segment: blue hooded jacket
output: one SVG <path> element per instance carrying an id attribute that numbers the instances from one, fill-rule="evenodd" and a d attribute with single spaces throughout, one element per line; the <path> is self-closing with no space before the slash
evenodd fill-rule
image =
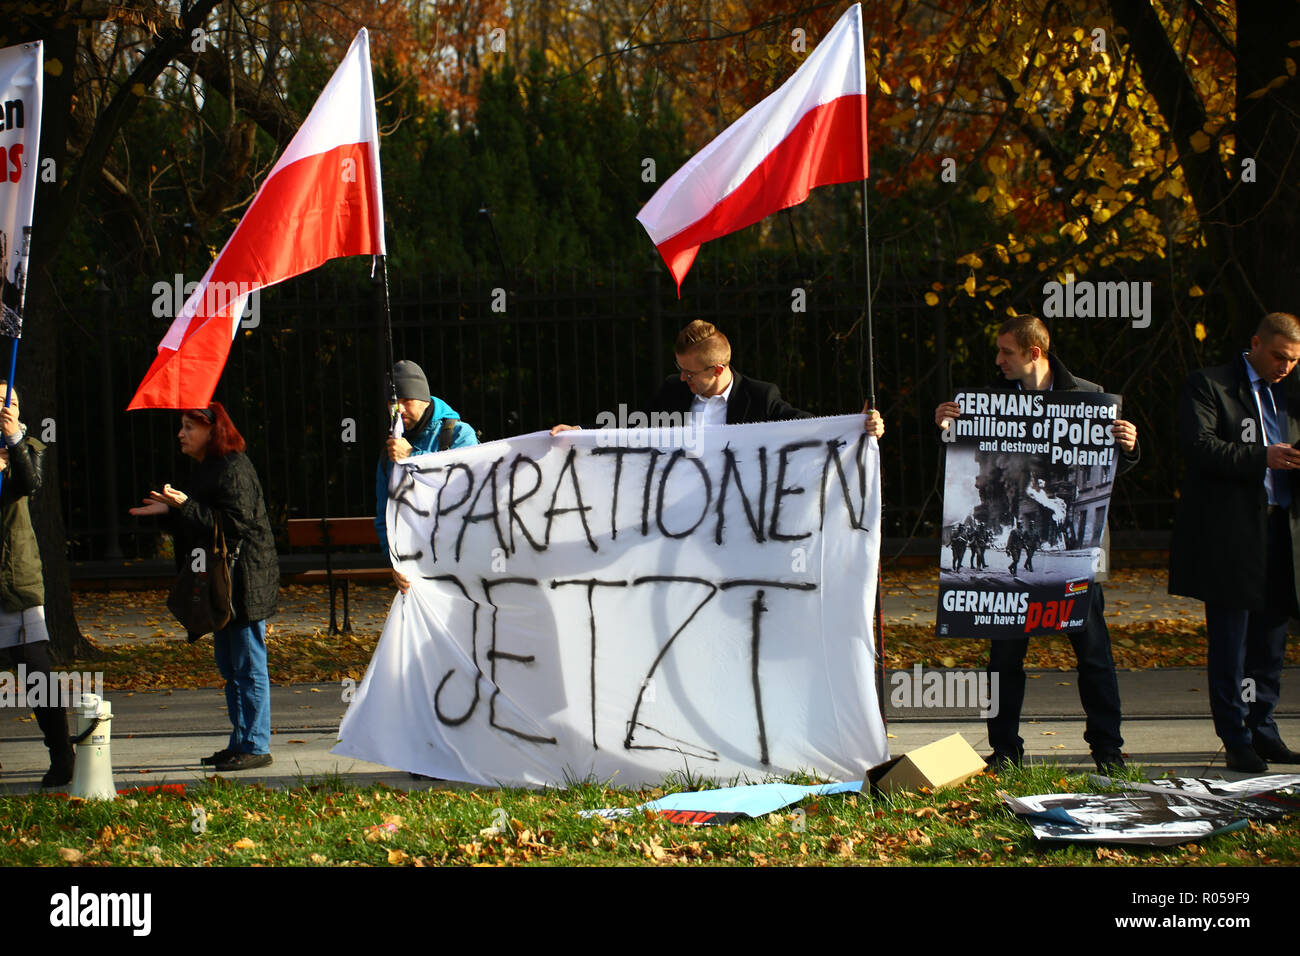
<path id="1" fill-rule="evenodd" d="M 403 436 L 413 447 L 412 456 L 437 451 L 443 419 L 459 419 L 459 414 L 440 398 L 430 396 L 432 414 L 424 428 L 414 435 L 409 433 Z M 389 550 L 386 532 L 386 516 L 389 480 L 393 464 L 385 453 L 380 456 L 376 479 L 376 508 L 375 525 L 382 552 L 387 555 Z M 459 421 L 454 428 L 451 449 L 479 444 L 473 428 Z"/>

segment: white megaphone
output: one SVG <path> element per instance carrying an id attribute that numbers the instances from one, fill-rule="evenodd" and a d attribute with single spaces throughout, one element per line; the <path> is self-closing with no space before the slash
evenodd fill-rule
<path id="1" fill-rule="evenodd" d="M 111 705 L 96 694 L 82 693 L 80 708 L 76 712 L 76 728 L 73 740 L 76 752 L 73 778 L 68 791 L 69 796 L 90 800 L 114 800 L 116 795 L 111 762 Z"/>

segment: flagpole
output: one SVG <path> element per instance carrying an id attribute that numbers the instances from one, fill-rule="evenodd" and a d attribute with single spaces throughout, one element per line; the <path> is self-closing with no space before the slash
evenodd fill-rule
<path id="1" fill-rule="evenodd" d="M 377 255 L 381 275 L 383 291 L 383 306 L 388 357 L 388 377 L 390 405 L 395 406 L 397 401 L 397 396 L 393 370 L 395 366 L 395 358 L 390 303 L 388 275 L 386 263 L 386 254 Z"/>
<path id="2" fill-rule="evenodd" d="M 872 312 L 872 297 L 867 180 L 865 176 L 861 182 L 861 188 L 864 228 L 865 292 L 866 307 L 865 311 L 866 365 L 868 400 L 871 409 L 876 409 L 876 400 L 874 370 L 874 346 Z M 884 626 L 882 590 L 883 586 L 883 576 L 880 562 L 877 560 L 877 584 L 875 605 L 876 667 L 876 689 L 882 723 L 886 721 L 884 692 L 885 680 L 883 633 Z"/>
<path id="3" fill-rule="evenodd" d="M 866 303 L 865 312 L 865 332 L 867 352 L 867 363 L 866 367 L 868 399 L 872 408 L 876 407 L 874 371 L 874 347 L 872 313 L 871 269 L 870 250 L 869 217 L 867 197 L 867 180 L 865 176 L 861 182 L 861 186 L 864 226 L 865 292 Z"/>

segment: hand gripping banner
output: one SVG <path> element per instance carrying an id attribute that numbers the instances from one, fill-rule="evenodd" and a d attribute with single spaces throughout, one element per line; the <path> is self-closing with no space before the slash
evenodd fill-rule
<path id="1" fill-rule="evenodd" d="M 875 688 L 872 624 L 880 537 L 879 451 L 856 415 L 794 422 L 707 427 L 584 430 L 551 437 L 543 433 L 413 458 L 396 465 L 387 518 L 393 566 L 414 581 L 409 593 L 396 597 L 369 669 L 343 720 L 335 752 L 435 777 L 485 784 L 558 785 L 593 777 L 628 787 L 660 782 L 671 772 L 755 780 L 802 770 L 853 780 L 888 756 Z"/>

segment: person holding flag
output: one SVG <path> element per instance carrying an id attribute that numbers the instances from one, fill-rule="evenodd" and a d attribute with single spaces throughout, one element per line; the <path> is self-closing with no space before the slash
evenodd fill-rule
<path id="1" fill-rule="evenodd" d="M 20 420 L 18 394 L 0 381 L 0 393 L 9 392 L 10 403 L 0 411 L 0 476 L 4 479 L 0 491 L 0 593 L 0 649 L 7 649 L 15 665 L 25 665 L 29 676 L 43 673 L 48 695 L 54 695 L 57 684 L 51 677 L 52 664 L 44 615 L 45 600 L 41 558 L 28 507 L 28 498 L 42 487 L 42 458 L 46 446 L 30 435 Z M 74 752 L 69 737 L 65 702 L 51 699 L 33 703 L 33 712 L 50 754 L 50 766 L 41 782 L 43 788 L 64 786 L 73 778 Z"/>
<path id="2" fill-rule="evenodd" d="M 390 553 L 387 532 L 387 508 L 390 479 L 394 463 L 416 455 L 478 444 L 475 430 L 460 420 L 457 412 L 441 399 L 431 394 L 427 378 L 419 365 L 412 361 L 403 360 L 394 364 L 393 383 L 396 395 L 397 414 L 402 426 L 386 440 L 376 473 L 376 505 L 375 526 L 381 550 L 386 556 Z M 411 581 L 393 568 L 393 578 L 400 591 L 406 594 Z"/>

